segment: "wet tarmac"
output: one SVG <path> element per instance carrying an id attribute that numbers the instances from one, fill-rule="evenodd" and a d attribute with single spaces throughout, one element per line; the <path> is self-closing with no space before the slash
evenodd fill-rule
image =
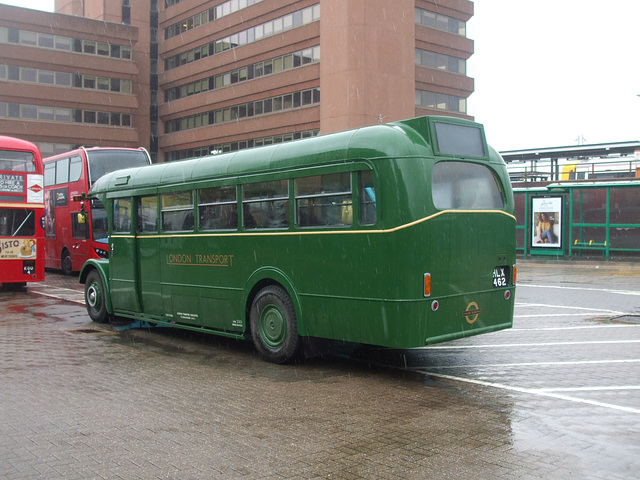
<path id="1" fill-rule="evenodd" d="M 116 331 L 113 325 L 94 325 L 86 315 L 77 278 L 47 272 L 47 281 L 17 292 L 0 291 L 0 474 L 1 478 L 286 479 L 425 479 L 535 479 L 637 479 L 640 466 L 640 264 L 524 262 L 519 265 L 514 329 L 409 351 L 396 351 L 367 348 L 348 350 L 334 344 L 332 353 L 292 366 L 276 366 L 260 360 L 251 344 L 170 329 Z"/>

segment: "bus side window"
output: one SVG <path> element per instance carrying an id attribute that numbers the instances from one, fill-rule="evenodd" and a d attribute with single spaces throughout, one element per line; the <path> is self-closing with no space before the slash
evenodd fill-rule
<path id="1" fill-rule="evenodd" d="M 299 178 L 295 180 L 296 208 L 296 217 L 297 225 L 303 227 L 315 227 L 319 226 L 328 227 L 332 226 L 347 227 L 352 225 L 352 197 L 351 176 L 349 172 Z"/>
<path id="2" fill-rule="evenodd" d="M 161 195 L 162 211 L 162 231 L 192 231 L 194 227 L 193 202 L 193 191 L 179 191 Z"/>
<path id="3" fill-rule="evenodd" d="M 243 225 L 245 229 L 284 229 L 289 227 L 289 213 L 288 180 L 277 180 L 258 183 L 248 184 L 244 185 L 243 190 L 244 194 L 243 203 Z"/>
<path id="4" fill-rule="evenodd" d="M 238 222 L 236 186 L 223 186 L 199 190 L 198 195 L 199 207 L 199 223 L 198 227 L 200 231 L 211 230 L 233 230 L 237 229 Z"/>
<path id="5" fill-rule="evenodd" d="M 157 196 L 146 196 L 144 197 L 140 197 L 136 199 L 137 207 L 137 222 L 136 231 L 139 233 L 157 233 L 157 221 L 158 213 Z"/>
<path id="6" fill-rule="evenodd" d="M 68 183 L 69 179 L 69 158 L 64 158 L 57 161 L 56 174 L 56 184 Z"/>
<path id="7" fill-rule="evenodd" d="M 49 162 L 44 167 L 44 180 L 45 186 L 52 186 L 56 184 L 56 162 Z"/>
<path id="8" fill-rule="evenodd" d="M 130 233 L 131 227 L 131 199 L 114 199 L 113 218 L 113 233 Z"/>
<path id="9" fill-rule="evenodd" d="M 70 158 L 69 173 L 69 182 L 75 182 L 79 180 L 81 176 L 82 172 L 82 158 L 79 156 L 74 156 Z"/>
<path id="10" fill-rule="evenodd" d="M 361 225 L 373 225 L 376 221 L 376 198 L 374 185 L 371 171 L 362 171 L 358 173 L 359 197 L 359 219 Z"/>

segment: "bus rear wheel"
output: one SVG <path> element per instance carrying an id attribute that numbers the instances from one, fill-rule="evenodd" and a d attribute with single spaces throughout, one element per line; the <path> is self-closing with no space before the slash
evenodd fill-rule
<path id="1" fill-rule="evenodd" d="M 73 273 L 72 260 L 71 256 L 68 250 L 65 248 L 62 253 L 61 260 L 61 269 L 63 274 L 68 276 L 72 274 Z"/>
<path id="2" fill-rule="evenodd" d="M 92 270 L 87 276 L 85 284 L 85 302 L 87 311 L 92 320 L 98 323 L 105 323 L 110 319 L 106 309 L 106 297 L 103 282 L 100 274 L 96 270 Z"/>
<path id="3" fill-rule="evenodd" d="M 288 363 L 294 360 L 300 352 L 302 343 L 297 331 L 297 321 L 294 306 L 287 292 L 279 286 L 271 285 L 260 290 L 253 300 L 250 312 L 250 323 L 253 342 L 260 356 L 267 361 L 278 364 Z"/>

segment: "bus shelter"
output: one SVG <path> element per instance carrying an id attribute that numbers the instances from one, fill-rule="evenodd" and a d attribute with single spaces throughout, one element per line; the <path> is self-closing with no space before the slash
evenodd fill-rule
<path id="1" fill-rule="evenodd" d="M 640 181 L 626 181 L 588 182 L 561 182 L 526 188 L 514 187 L 517 223 L 517 251 L 526 257 L 541 256 L 554 256 L 558 258 L 598 257 L 606 259 L 617 258 L 640 259 Z"/>

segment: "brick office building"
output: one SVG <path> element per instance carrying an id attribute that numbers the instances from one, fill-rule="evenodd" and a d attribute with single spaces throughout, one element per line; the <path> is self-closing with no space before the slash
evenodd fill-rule
<path id="1" fill-rule="evenodd" d="M 0 4 L 0 133 L 34 141 L 41 149 L 44 156 L 70 149 L 78 145 L 134 146 L 149 145 L 149 130 L 148 61 L 147 46 L 140 42 L 141 29 L 115 22 L 106 22 L 9 6 Z"/>
<path id="2" fill-rule="evenodd" d="M 105 125 L 98 122 L 73 126 L 83 133 L 74 143 L 134 142 L 150 148 L 159 162 L 284 141 L 426 114 L 441 114 L 467 117 L 466 99 L 473 91 L 473 79 L 466 76 L 466 61 L 473 52 L 473 41 L 466 38 L 466 21 L 473 15 L 473 3 L 466 0 L 221 0 L 154 0 L 105 2 L 94 0 L 56 0 L 56 14 L 19 14 L 28 10 L 0 6 L 1 13 L 8 9 L 9 16 L 0 15 L 0 42 L 22 51 L 9 55 L 0 51 L 0 63 L 13 70 L 14 76 L 1 76 L 0 102 L 18 104 L 15 92 L 26 88 L 23 79 L 15 80 L 15 66 L 27 64 L 31 68 L 54 69 L 46 61 L 86 76 L 101 78 L 103 88 L 108 83 L 104 78 L 118 78 L 130 82 L 130 91 L 80 90 L 78 84 L 58 86 L 29 85 L 30 91 L 44 88 L 48 91 L 36 98 L 45 107 L 86 97 L 98 104 L 82 103 L 82 110 L 106 113 L 124 113 L 126 125 Z M 82 51 L 63 52 L 64 62 L 76 61 L 73 67 L 54 59 L 57 51 L 3 37 L 3 28 L 53 32 L 72 37 Z M 0 103 L 0 124 L 38 124 L 38 134 L 27 137 L 35 142 L 48 142 L 60 138 L 44 118 L 30 119 L 3 114 Z M 132 59 L 114 59 L 91 53 L 91 42 L 101 44 L 129 46 Z M 88 41 L 89 53 L 83 51 Z"/>

